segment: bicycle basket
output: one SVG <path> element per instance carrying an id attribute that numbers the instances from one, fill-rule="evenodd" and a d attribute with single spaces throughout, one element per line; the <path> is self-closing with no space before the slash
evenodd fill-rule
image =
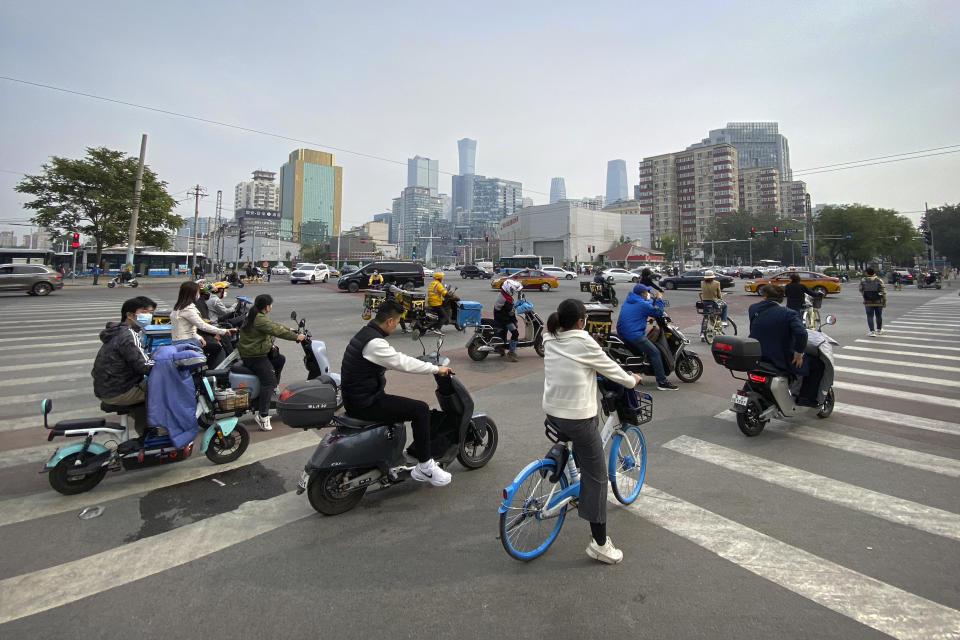
<path id="1" fill-rule="evenodd" d="M 811 302 L 812 308 L 817 309 L 822 308 L 824 297 L 819 295 L 817 296 L 811 296 Z"/>
<path id="2" fill-rule="evenodd" d="M 639 394 L 633 389 L 628 389 L 612 381 L 602 378 L 597 378 L 601 392 L 601 403 L 605 413 L 612 414 L 615 410 L 621 422 L 637 425 L 643 424 L 651 421 L 653 416 L 653 406 L 652 397 L 647 393 Z"/>

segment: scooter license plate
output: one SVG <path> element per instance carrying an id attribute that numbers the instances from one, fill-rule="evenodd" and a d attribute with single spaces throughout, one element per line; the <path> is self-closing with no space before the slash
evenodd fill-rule
<path id="1" fill-rule="evenodd" d="M 734 405 L 744 406 L 744 407 L 748 405 L 748 400 L 747 396 L 738 394 L 732 394 L 732 401 Z"/>
<path id="2" fill-rule="evenodd" d="M 301 492 L 306 490 L 308 486 L 309 478 L 309 474 L 305 471 L 301 471 L 298 483 L 298 488 Z"/>

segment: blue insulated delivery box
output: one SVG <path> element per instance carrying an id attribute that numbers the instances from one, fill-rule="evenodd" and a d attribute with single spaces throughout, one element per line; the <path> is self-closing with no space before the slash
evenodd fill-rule
<path id="1" fill-rule="evenodd" d="M 458 304 L 458 323 L 463 327 L 474 327 L 481 325 L 481 318 L 482 306 L 480 302 L 470 301 L 460 301 Z"/>

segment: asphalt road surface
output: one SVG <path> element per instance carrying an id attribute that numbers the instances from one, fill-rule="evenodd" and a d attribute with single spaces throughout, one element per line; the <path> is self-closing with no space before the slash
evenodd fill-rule
<path id="1" fill-rule="evenodd" d="M 295 490 L 298 474 L 322 434 L 286 428 L 278 419 L 271 433 L 254 432 L 248 452 L 231 465 L 214 466 L 202 456 L 162 468 L 109 474 L 91 493 L 64 497 L 51 490 L 40 466 L 62 440 L 48 443 L 38 408 L 43 397 L 54 398 L 54 419 L 100 415 L 89 375 L 103 323 L 118 317 L 121 301 L 136 293 L 172 304 L 178 282 L 150 279 L 135 291 L 77 285 L 43 298 L 0 293 L 0 636 L 7 638 L 254 638 L 428 638 L 592 638 L 626 633 L 641 638 L 960 638 L 960 367 L 960 299 L 956 290 L 890 292 L 883 337 L 869 338 L 855 282 L 827 300 L 822 311 L 839 317 L 829 332 L 837 341 L 836 411 L 828 420 L 806 417 L 774 422 L 755 439 L 742 436 L 727 408 L 739 382 L 714 363 L 696 333 L 695 291 L 670 291 L 671 313 L 706 362 L 702 379 L 670 393 L 645 385 L 654 398 L 654 421 L 643 427 L 649 452 L 644 488 L 634 506 L 610 506 L 608 532 L 626 559 L 614 567 L 587 558 L 588 525 L 571 514 L 553 547 L 533 563 L 520 563 L 506 556 L 496 535 L 501 491 L 527 462 L 547 452 L 542 426 L 542 359 L 524 349 L 517 364 L 492 356 L 477 364 L 466 357 L 467 334 L 449 333 L 443 349 L 482 409 L 500 426 L 500 448 L 486 468 L 468 472 L 454 462 L 452 485 L 439 489 L 410 482 L 367 494 L 356 509 L 337 517 L 322 517 Z M 328 347 L 335 370 L 349 337 L 361 326 L 362 296 L 338 292 L 333 285 L 294 286 L 277 279 L 242 291 L 274 295 L 273 318 L 284 321 L 294 309 Z M 388 391 L 430 401 L 434 394 L 432 377 L 390 373 Z M 562 281 L 558 292 L 527 294 L 544 318 L 566 296 L 584 299 L 575 281 Z M 487 282 L 448 277 L 462 296 L 492 306 L 495 294 Z M 278 341 L 288 360 L 281 385 L 305 378 L 300 352 L 294 343 Z M 729 294 L 731 316 L 746 332 L 746 307 L 758 298 L 743 293 L 741 280 Z M 419 344 L 398 333 L 389 342 L 416 355 Z M 102 506 L 98 518 L 78 519 L 81 508 Z"/>

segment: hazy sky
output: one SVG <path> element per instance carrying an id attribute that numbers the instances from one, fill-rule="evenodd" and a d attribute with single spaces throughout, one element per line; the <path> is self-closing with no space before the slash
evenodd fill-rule
<path id="1" fill-rule="evenodd" d="M 477 173 L 521 181 L 536 204 L 546 203 L 551 176 L 565 176 L 568 198 L 603 194 L 607 160 L 624 157 L 632 185 L 641 157 L 683 149 L 729 121 L 776 120 L 789 141 L 794 170 L 960 143 L 960 4 L 956 2 L 618 2 L 213 2 L 34 2 L 0 4 L 0 74 L 308 140 L 308 145 L 0 80 L 0 220 L 29 217 L 13 188 L 19 171 L 34 173 L 52 155 L 80 157 L 85 147 L 102 145 L 137 155 L 141 133 L 149 134 L 148 162 L 178 199 L 196 182 L 212 193 L 201 205 L 201 215 L 213 215 L 216 189 L 224 191 L 224 209 L 232 211 L 234 186 L 258 168 L 277 171 L 293 148 L 304 146 L 333 151 L 343 170 L 344 227 L 360 223 L 387 209 L 406 183 L 405 159 L 416 154 L 438 159 L 441 171 L 456 172 L 458 137 L 478 139 Z M 805 176 L 814 203 L 860 202 L 909 212 L 960 199 L 960 152 L 891 164 Z M 367 159 L 332 147 L 379 156 L 396 162 Z M 441 192 L 450 193 L 450 175 L 441 175 Z M 177 210 L 192 216 L 192 201 Z"/>

